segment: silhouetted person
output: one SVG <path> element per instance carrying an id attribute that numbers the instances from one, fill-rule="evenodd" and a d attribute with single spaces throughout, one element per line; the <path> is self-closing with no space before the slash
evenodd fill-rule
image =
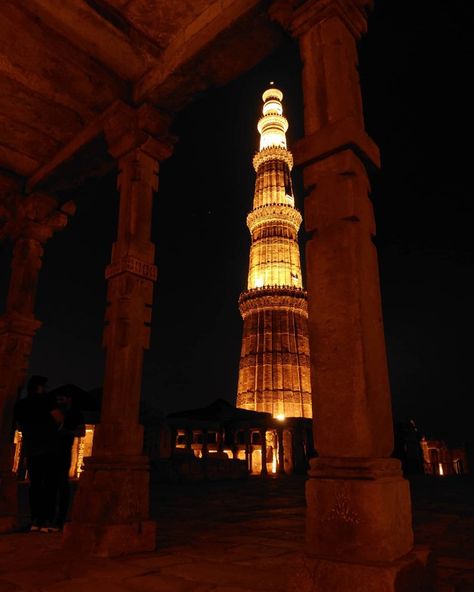
<path id="1" fill-rule="evenodd" d="M 40 376 L 31 376 L 27 386 L 27 397 L 18 401 L 15 408 L 15 417 L 22 434 L 23 446 L 30 482 L 29 494 L 31 521 L 31 531 L 40 530 L 44 532 L 55 530 L 52 525 L 55 513 L 58 481 L 58 430 L 63 422 L 63 415 L 58 406 L 54 397 L 47 394 L 46 389 L 47 378 Z"/>
<path id="2" fill-rule="evenodd" d="M 83 415 L 75 403 L 73 398 L 70 392 L 66 391 L 66 393 L 56 396 L 56 402 L 64 417 L 63 423 L 58 432 L 58 446 L 59 464 L 58 487 L 58 501 L 55 525 L 57 528 L 62 529 L 66 518 L 69 505 L 70 496 L 69 475 L 72 453 L 72 448 L 75 437 L 83 437 L 85 434 L 85 424 Z"/>
<path id="3" fill-rule="evenodd" d="M 395 424 L 394 437 L 395 435 L 395 444 L 393 456 L 401 460 L 403 473 L 406 475 L 423 474 L 424 470 L 424 465 L 422 449 L 420 443 L 420 437 L 414 419 L 407 421 L 401 421 Z"/>

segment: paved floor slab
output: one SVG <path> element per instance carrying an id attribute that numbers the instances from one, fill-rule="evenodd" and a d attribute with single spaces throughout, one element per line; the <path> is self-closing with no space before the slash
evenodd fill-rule
<path id="1" fill-rule="evenodd" d="M 63 551 L 59 534 L 20 533 L 0 536 L 0 592 L 181 592 L 284 592 L 304 547 L 304 478 L 252 480 L 246 482 L 198 483 L 190 485 L 156 485 L 152 491 L 153 512 L 159 526 L 156 552 L 115 559 L 98 559 Z M 416 542 L 430 545 L 435 553 L 437 576 L 437 592 L 474 592 L 474 479 L 464 478 L 443 479 L 415 478 L 412 483 Z"/>

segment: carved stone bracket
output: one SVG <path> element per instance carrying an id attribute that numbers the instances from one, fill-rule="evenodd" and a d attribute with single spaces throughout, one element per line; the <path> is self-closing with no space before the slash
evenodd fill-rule
<path id="1" fill-rule="evenodd" d="M 166 160 L 171 155 L 176 138 L 168 133 L 171 120 L 169 115 L 158 110 L 148 104 L 144 104 L 137 109 L 131 107 L 122 102 L 116 102 L 109 111 L 107 119 L 104 124 L 104 130 L 110 154 L 118 159 L 133 150 L 139 148 L 144 152 L 158 161 Z"/>
<path id="2" fill-rule="evenodd" d="M 43 243 L 50 238 L 55 231 L 63 229 L 67 225 L 68 217 L 74 215 L 76 209 L 72 200 L 60 205 L 57 199 L 45 193 L 37 192 L 27 195 L 15 194 L 7 197 L 0 205 L 0 218 L 4 219 L 3 233 L 14 241 L 23 238 L 30 239 Z"/>

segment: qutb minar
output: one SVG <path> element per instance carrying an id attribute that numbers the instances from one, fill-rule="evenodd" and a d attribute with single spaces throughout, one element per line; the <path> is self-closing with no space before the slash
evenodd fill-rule
<path id="1" fill-rule="evenodd" d="M 291 180 L 293 157 L 286 144 L 287 119 L 283 115 L 282 101 L 283 93 L 273 86 L 263 93 L 263 114 L 257 125 L 260 136 L 260 149 L 253 158 L 253 165 L 257 174 L 252 212 L 246 218 L 251 237 L 251 241 L 247 290 L 239 297 L 239 308 L 244 321 L 238 385 L 237 406 L 250 410 L 269 412 L 275 417 L 312 417 L 308 331 L 307 295 L 303 288 L 298 240 L 297 236 L 302 220 L 300 212 L 296 209 Z"/>

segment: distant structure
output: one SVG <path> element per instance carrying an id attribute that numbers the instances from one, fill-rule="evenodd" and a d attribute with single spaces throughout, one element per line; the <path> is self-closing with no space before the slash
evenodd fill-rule
<path id="1" fill-rule="evenodd" d="M 301 213 L 295 208 L 291 177 L 293 157 L 286 144 L 287 119 L 283 115 L 282 101 L 283 93 L 273 86 L 263 93 L 263 116 L 259 119 L 257 128 L 260 134 L 260 149 L 253 158 L 253 165 L 257 174 L 253 207 L 246 220 L 251 236 L 250 257 L 247 290 L 239 297 L 239 308 L 244 321 L 238 385 L 237 406 L 244 409 L 271 413 L 275 418 L 296 417 L 312 418 L 308 329 L 307 295 L 303 288 L 297 234 L 302 221 Z"/>
<path id="2" fill-rule="evenodd" d="M 428 439 L 424 437 L 420 441 L 423 457 L 425 474 L 444 476 L 455 475 L 462 475 L 470 473 L 470 468 L 468 451 L 466 445 L 451 445 L 442 440 Z"/>

